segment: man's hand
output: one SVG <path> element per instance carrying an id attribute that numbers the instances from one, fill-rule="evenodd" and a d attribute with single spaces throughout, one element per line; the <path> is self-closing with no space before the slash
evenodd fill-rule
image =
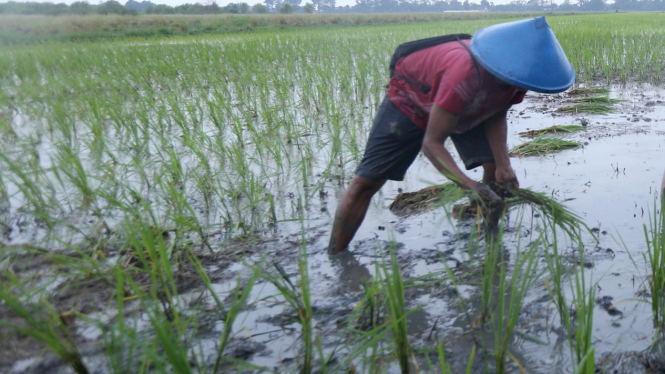
<path id="1" fill-rule="evenodd" d="M 505 168 L 497 168 L 495 174 L 496 182 L 500 184 L 505 185 L 506 190 L 511 193 L 513 188 L 519 188 L 519 183 L 512 167 L 509 166 Z"/>
<path id="2" fill-rule="evenodd" d="M 483 183 L 477 183 L 477 184 L 473 190 L 477 193 L 482 197 L 493 201 L 502 201 L 501 197 L 496 194 L 489 186 Z"/>

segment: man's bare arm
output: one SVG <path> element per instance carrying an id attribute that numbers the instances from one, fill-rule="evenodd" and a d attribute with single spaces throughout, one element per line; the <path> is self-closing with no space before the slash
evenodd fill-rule
<path id="1" fill-rule="evenodd" d="M 496 163 L 496 181 L 499 183 L 510 183 L 510 187 L 518 187 L 519 185 L 513 169 L 510 163 L 507 146 L 507 122 L 506 117 L 508 108 L 496 114 L 485 122 L 485 132 Z"/>
<path id="2" fill-rule="evenodd" d="M 465 189 L 474 189 L 478 183 L 467 176 L 461 171 L 452 158 L 449 152 L 445 149 L 444 144 L 445 140 L 453 133 L 457 125 L 459 117 L 441 107 L 434 102 L 430 115 L 427 128 L 424 137 L 422 147 L 423 152 L 437 169 L 447 177 Z"/>

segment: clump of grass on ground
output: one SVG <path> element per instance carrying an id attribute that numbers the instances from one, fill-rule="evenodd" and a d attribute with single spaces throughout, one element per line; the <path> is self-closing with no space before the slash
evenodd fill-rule
<path id="1" fill-rule="evenodd" d="M 574 96 L 585 95 L 605 95 L 609 94 L 610 90 L 608 88 L 602 87 L 591 87 L 587 88 L 577 88 L 572 90 L 568 92 L 568 95 Z"/>
<path id="2" fill-rule="evenodd" d="M 585 130 L 585 127 L 580 125 L 554 125 L 546 128 L 534 130 L 530 130 L 525 132 L 520 132 L 519 135 L 523 137 L 535 137 L 546 134 L 559 133 L 571 133 Z"/>
<path id="3" fill-rule="evenodd" d="M 539 137 L 535 139 L 519 145 L 510 150 L 509 155 L 512 156 L 534 156 L 561 151 L 567 149 L 574 149 L 583 145 L 578 142 L 564 140 L 559 138 L 549 137 Z"/>
<path id="4" fill-rule="evenodd" d="M 579 97 L 571 99 L 564 101 L 570 103 L 598 103 L 613 104 L 625 101 L 625 100 L 609 98 L 608 96 L 590 96 L 588 97 Z"/>
<path id="5" fill-rule="evenodd" d="M 606 115 L 606 114 L 615 112 L 617 109 L 613 107 L 601 104 L 595 103 L 583 103 L 562 107 L 557 109 L 556 112 L 569 113 L 586 113 Z"/>

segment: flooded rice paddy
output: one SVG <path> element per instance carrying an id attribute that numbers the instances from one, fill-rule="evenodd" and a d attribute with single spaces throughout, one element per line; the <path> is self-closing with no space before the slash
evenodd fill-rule
<path id="1" fill-rule="evenodd" d="M 406 280 L 426 276 L 441 282 L 406 289 L 408 309 L 419 309 L 408 316 L 409 339 L 414 346 L 430 347 L 442 340 L 454 373 L 465 368 L 473 344 L 484 344 L 491 350 L 493 337 L 485 330 L 471 327 L 478 317 L 480 292 L 477 253 L 470 253 L 469 236 L 475 228 L 472 220 L 459 222 L 450 218 L 443 206 L 406 217 L 394 216 L 387 208 L 399 191 L 414 191 L 444 180 L 421 155 L 402 182 L 389 182 L 376 197 L 348 253 L 330 257 L 327 253 L 328 236 L 336 203 L 344 188 L 335 181 L 324 184 L 325 193 L 310 202 L 304 222 L 277 222 L 256 238 L 236 239 L 225 245 L 234 252 L 248 254 L 236 260 L 217 258 L 203 262 L 213 279 L 212 289 L 220 295 L 229 295 L 237 286 L 237 280 L 251 276 L 251 269 L 244 263 L 278 262 L 295 280 L 298 276 L 298 250 L 307 249 L 315 336 L 325 353 L 344 356 L 349 333 L 344 325 L 364 295 L 363 284 L 376 275 L 376 268 L 387 256 L 388 246 L 394 241 L 400 268 Z M 662 175 L 662 145 L 665 138 L 665 98 L 661 89 L 636 85 L 630 88 L 614 87 L 610 96 L 624 99 L 615 115 L 555 114 L 566 94 L 550 96 L 531 94 L 509 113 L 509 147 L 526 141 L 516 133 L 553 125 L 582 123 L 587 129 L 563 137 L 584 143 L 583 148 L 535 157 L 512 158 L 521 186 L 549 194 L 580 215 L 597 235 L 598 242 L 587 233 L 583 238 L 589 277 L 596 284 L 599 302 L 593 313 L 593 342 L 600 367 L 616 365 L 620 373 L 627 359 L 612 359 L 617 355 L 640 351 L 634 367 L 644 371 L 642 355 L 655 342 L 650 306 L 646 297 L 648 271 L 644 255 L 646 248 L 643 227 L 648 226 Z M 279 372 L 294 370 L 301 354 L 300 328 L 293 310 L 278 297 L 279 291 L 268 281 L 258 280 L 248 297 L 247 308 L 237 316 L 227 354 L 262 368 Z M 527 373 L 572 372 L 573 365 L 559 318 L 544 283 L 539 280 L 528 293 L 509 350 Z M 203 330 L 192 344 L 199 346 L 204 356 L 214 356 L 223 323 L 205 310 L 216 307 L 204 291 L 195 288 L 180 296 L 185 303 L 196 304 Z M 537 220 L 522 211 L 508 213 L 504 237 L 505 250 L 513 257 L 517 248 L 537 237 Z M 95 366 L 104 361 L 105 354 L 100 345 L 103 334 L 100 328 L 79 318 L 73 328 L 85 361 Z M 19 352 L 26 357 L 7 364 L 2 372 L 70 372 L 60 360 L 38 351 Z M 446 265 L 461 275 L 456 287 L 446 282 Z M 110 319 L 114 312 L 106 310 L 91 313 L 90 318 Z M 477 356 L 475 371 L 484 373 L 487 357 Z M 574 248 L 568 247 L 561 252 L 574 263 Z M 383 369 L 399 373 L 397 364 L 386 362 Z M 428 371 L 423 354 L 416 359 Z M 513 363 L 508 372 L 518 372 L 521 368 Z M 139 316 L 136 327 L 149 324 Z M 94 372 L 107 372 L 101 366 Z"/>
<path id="2" fill-rule="evenodd" d="M 569 328 L 558 307 L 549 259 L 556 248 L 564 276 L 558 284 L 567 302 L 589 297 L 592 320 L 589 337 L 595 367 L 606 372 L 637 373 L 663 369 L 663 347 L 653 323 L 645 233 L 656 206 L 663 170 L 662 146 L 665 135 L 665 91 L 655 84 L 629 83 L 609 87 L 615 111 L 606 115 L 559 112 L 571 96 L 530 94 L 509 112 L 509 149 L 528 140 L 518 133 L 558 125 L 583 125 L 583 131 L 552 135 L 583 144 L 579 148 L 511 160 L 521 185 L 560 201 L 587 224 L 578 241 L 557 233 L 528 208 L 512 209 L 505 217 L 502 232 L 484 233 L 474 219 L 453 219 L 447 204 L 405 216 L 392 214 L 388 207 L 399 192 L 411 192 L 445 181 L 421 154 L 402 182 L 388 182 L 376 197 L 348 252 L 330 257 L 327 248 L 333 213 L 362 153 L 372 116 L 383 95 L 386 52 L 399 38 L 428 32 L 400 26 L 413 35 L 381 27 L 364 36 L 351 31 L 330 45 L 321 45 L 322 36 L 253 37 L 202 43 L 167 43 L 157 49 L 125 43 L 110 49 L 92 44 L 57 54 L 47 49 L 37 65 L 18 64 L 20 51 L 2 55 L 15 72 L 3 77 L 2 144 L 2 224 L 0 373 L 226 372 L 441 372 L 442 351 L 453 372 L 574 373 L 580 361 L 570 344 L 583 332 Z M 499 310 L 515 304 L 513 331 L 502 338 Z M 526 288 L 495 289 L 502 279 L 531 280 Z M 583 310 L 580 303 L 566 306 L 568 320 L 579 326 Z M 586 79 L 615 73 L 577 65 Z M 489 263 L 487 253 L 498 253 L 505 266 Z M 405 354 L 398 354 L 400 330 L 407 341 Z M 495 358 L 502 347 L 506 349 L 503 370 Z M 332 52 L 341 45 L 353 60 Z M 490 252 L 493 238 L 501 238 L 496 252 Z M 274 52 L 284 56 L 284 64 L 275 63 Z M 535 266 L 526 271 L 530 253 Z M 99 56 L 98 65 L 83 63 Z M 366 38 L 376 42 L 362 50 Z M 584 279 L 582 294 L 574 286 Z"/>

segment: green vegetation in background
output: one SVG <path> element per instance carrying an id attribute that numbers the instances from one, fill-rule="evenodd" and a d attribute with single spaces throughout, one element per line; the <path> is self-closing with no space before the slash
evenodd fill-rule
<path id="1" fill-rule="evenodd" d="M 112 15 L 100 16 L 83 16 L 75 15 L 54 17 L 34 15 L 26 16 L 0 15 L 0 44 L 15 44 L 36 43 L 50 41 L 92 41 L 96 40 L 139 37 L 146 38 L 237 33 L 244 33 L 253 31 L 297 28 L 328 27 L 396 24 L 483 19 L 505 19 L 540 15 L 540 13 L 412 13 L 406 14 L 392 13 L 388 14 L 263 14 L 250 15 L 246 14 L 230 15 L 159 15 L 127 16 Z"/>

